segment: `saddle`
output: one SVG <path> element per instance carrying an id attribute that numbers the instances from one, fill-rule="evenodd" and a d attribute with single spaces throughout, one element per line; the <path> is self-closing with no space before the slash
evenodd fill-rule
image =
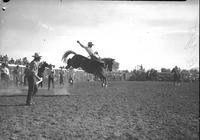
<path id="1" fill-rule="evenodd" d="M 92 61 L 94 62 L 94 61 L 98 63 L 103 66 L 104 66 L 104 61 L 103 61 L 99 59 L 93 59 L 91 58 Z"/>
<path id="2" fill-rule="evenodd" d="M 100 63 L 103 64 L 104 64 L 104 60 L 103 62 L 100 58 L 95 57 L 97 56 L 92 55 L 91 54 L 90 59 Z"/>

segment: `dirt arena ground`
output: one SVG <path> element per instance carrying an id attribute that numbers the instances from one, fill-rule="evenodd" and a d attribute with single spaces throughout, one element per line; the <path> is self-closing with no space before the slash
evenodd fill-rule
<path id="1" fill-rule="evenodd" d="M 125 81 L 123 82 L 111 82 L 107 88 L 101 88 L 99 82 L 87 82 L 77 83 L 73 86 L 57 87 L 53 90 L 39 89 L 37 96 L 33 98 L 34 104 L 31 106 L 24 106 L 27 92 L 26 88 L 22 88 L 18 89 L 14 88 L 9 88 L 9 91 L 1 89 L 0 92 L 0 140 L 199 140 L 199 83 L 183 83 L 179 86 L 173 86 L 173 84 L 169 82 L 131 82 Z"/>

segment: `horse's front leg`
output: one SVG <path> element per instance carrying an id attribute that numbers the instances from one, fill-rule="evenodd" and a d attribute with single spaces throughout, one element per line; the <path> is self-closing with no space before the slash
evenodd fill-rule
<path id="1" fill-rule="evenodd" d="M 107 81 L 106 77 L 103 76 L 102 81 L 102 87 L 107 87 Z"/>
<path id="2" fill-rule="evenodd" d="M 102 74 L 97 74 L 96 76 L 100 78 L 101 82 L 102 82 L 101 85 L 103 88 L 105 86 L 105 82 L 104 77 Z"/>
<path id="3" fill-rule="evenodd" d="M 102 74 L 97 74 L 97 75 L 100 79 L 102 81 L 102 85 L 101 83 L 102 87 L 107 87 L 107 81 L 105 76 L 101 73 Z"/>
<path id="4" fill-rule="evenodd" d="M 105 85 L 105 80 L 102 78 L 101 82 L 102 80 L 102 87 L 106 86 Z"/>
<path id="5" fill-rule="evenodd" d="M 105 87 L 107 87 L 107 78 L 105 76 L 104 79 Z"/>

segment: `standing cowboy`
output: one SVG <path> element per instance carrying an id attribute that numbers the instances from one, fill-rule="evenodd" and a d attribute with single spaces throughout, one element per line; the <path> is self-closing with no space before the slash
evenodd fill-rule
<path id="1" fill-rule="evenodd" d="M 89 55 L 91 59 L 96 60 L 102 63 L 100 60 L 100 58 L 98 54 L 98 52 L 94 52 L 92 49 L 93 44 L 94 45 L 92 42 L 88 42 L 88 46 L 86 46 L 82 45 L 78 40 L 77 42 L 80 46 L 86 50 Z"/>
<path id="2" fill-rule="evenodd" d="M 38 53 L 35 53 L 33 57 L 35 58 L 31 61 L 31 62 L 29 66 L 28 82 L 28 94 L 27 96 L 26 105 L 30 105 L 31 103 L 31 96 L 35 95 L 38 89 L 37 86 L 38 82 L 36 82 L 37 80 L 42 81 L 42 78 L 41 78 L 37 75 L 38 71 L 38 67 L 41 57 Z"/>

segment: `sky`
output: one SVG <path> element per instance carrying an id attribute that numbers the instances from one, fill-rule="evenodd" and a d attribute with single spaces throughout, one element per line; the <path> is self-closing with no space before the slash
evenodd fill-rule
<path id="1" fill-rule="evenodd" d="M 199 5 L 197 0 L 190 0 L 182 2 L 165 2 L 159 1 L 155 2 L 149 1 L 106 1 L 66 0 L 12 0 L 6 4 L 1 1 L 1 7 L 6 7 L 6 11 L 0 10 L 0 54 L 7 55 L 15 59 L 27 57 L 29 61 L 33 60 L 32 55 L 37 51 L 42 57 L 42 61 L 46 61 L 53 64 L 57 67 L 67 65 L 61 61 L 63 53 L 69 50 L 72 50 L 81 55 L 88 56 L 87 52 L 77 44 L 77 40 L 86 45 L 90 40 L 94 44 L 93 49 L 99 53 L 100 57 L 107 57 L 114 58 L 119 64 L 119 70 L 132 70 L 138 65 L 142 64 L 145 69 L 153 68 L 158 70 L 162 68 L 172 68 L 176 65 L 183 69 L 188 69 L 192 67 L 199 67 Z"/>

